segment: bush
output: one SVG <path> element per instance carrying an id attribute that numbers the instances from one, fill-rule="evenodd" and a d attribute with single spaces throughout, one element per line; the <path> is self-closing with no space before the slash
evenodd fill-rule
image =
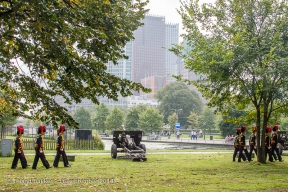
<path id="1" fill-rule="evenodd" d="M 104 150 L 105 149 L 105 145 L 102 141 L 101 137 L 97 134 L 94 136 L 93 135 L 94 144 L 96 149 L 100 150 Z"/>

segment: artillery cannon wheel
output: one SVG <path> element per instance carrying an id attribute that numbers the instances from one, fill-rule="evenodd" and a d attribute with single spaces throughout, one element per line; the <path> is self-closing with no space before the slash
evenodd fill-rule
<path id="1" fill-rule="evenodd" d="M 146 152 L 146 148 L 145 144 L 141 144 L 138 146 Z"/>
<path id="2" fill-rule="evenodd" d="M 114 158 L 114 160 L 117 156 L 117 145 L 116 144 L 112 144 L 111 149 L 111 158 Z"/>

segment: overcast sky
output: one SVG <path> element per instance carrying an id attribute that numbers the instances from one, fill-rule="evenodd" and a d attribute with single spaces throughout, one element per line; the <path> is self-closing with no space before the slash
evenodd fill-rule
<path id="1" fill-rule="evenodd" d="M 165 16 L 165 21 L 171 23 L 179 23 L 179 30 L 180 34 L 185 32 L 182 29 L 182 23 L 180 15 L 178 14 L 176 9 L 179 9 L 180 7 L 180 1 L 178 0 L 148 0 L 150 1 L 147 7 L 147 9 L 150 9 L 149 13 L 153 15 L 164 16 Z M 201 3 L 205 2 L 206 3 L 212 2 L 210 3 L 212 3 L 216 0 L 200 0 Z"/>

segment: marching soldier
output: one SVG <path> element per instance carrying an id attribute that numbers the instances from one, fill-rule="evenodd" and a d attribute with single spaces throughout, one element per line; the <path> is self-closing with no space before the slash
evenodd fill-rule
<path id="1" fill-rule="evenodd" d="M 240 144 L 239 140 L 239 136 L 241 132 L 241 129 L 239 128 L 236 129 L 236 134 L 234 142 L 234 149 L 233 158 L 233 162 L 235 162 L 235 160 L 236 156 L 239 151 L 239 144 Z"/>
<path id="2" fill-rule="evenodd" d="M 244 161 L 246 160 L 247 157 L 248 161 L 250 161 L 249 155 L 246 147 L 245 134 L 246 130 L 246 126 L 242 126 L 241 129 L 241 134 L 239 136 L 239 143 L 240 141 L 239 148 L 239 153 L 238 162 L 241 162 L 241 158 L 242 158 L 245 159 Z M 246 158 L 245 157 L 243 158 L 244 154 L 243 155 L 243 150 L 246 156 Z"/>
<path id="3" fill-rule="evenodd" d="M 44 141 L 43 137 L 46 131 L 46 127 L 43 125 L 42 125 L 38 127 L 38 132 L 39 136 L 36 138 L 35 143 L 35 152 L 36 152 L 32 169 L 37 169 L 37 166 L 39 158 L 40 158 L 43 164 L 46 168 L 47 169 L 52 168 L 52 165 L 51 167 L 46 159 L 44 152 Z"/>
<path id="4" fill-rule="evenodd" d="M 11 169 L 16 169 L 18 162 L 19 158 L 23 169 L 27 168 L 27 162 L 24 154 L 23 147 L 22 134 L 24 134 L 24 129 L 22 125 L 18 125 L 20 126 L 17 126 L 17 136 L 14 144 L 14 148 L 15 154 L 12 164 Z"/>
<path id="5" fill-rule="evenodd" d="M 269 161 L 272 162 L 273 162 L 273 159 L 271 151 L 271 134 L 272 130 L 271 126 L 267 126 L 266 128 L 265 143 L 265 159 L 267 159 L 267 153 L 269 156 Z"/>
<path id="6" fill-rule="evenodd" d="M 271 152 L 275 160 L 277 159 L 275 153 L 273 152 L 276 152 L 279 162 L 283 162 L 285 160 L 282 160 L 282 156 L 281 158 L 279 151 L 280 143 L 278 143 L 278 125 L 274 125 L 273 129 L 273 133 L 271 137 L 271 148 L 272 148 Z"/>
<path id="7" fill-rule="evenodd" d="M 62 156 L 63 161 L 64 165 L 64 167 L 69 167 L 71 166 L 68 162 L 67 156 L 64 149 L 65 148 L 64 141 L 64 137 L 63 137 L 65 129 L 65 125 L 61 125 L 59 129 L 57 131 L 59 134 L 57 140 L 56 147 L 56 151 L 57 151 L 53 165 L 54 167 L 58 168 L 59 160 L 60 160 L 60 156 Z"/>
<path id="8" fill-rule="evenodd" d="M 257 128 L 258 127 L 254 126 L 252 128 L 252 134 L 250 135 L 249 144 L 250 149 L 249 156 L 251 162 L 252 158 L 251 159 L 252 155 L 254 149 L 256 155 L 257 155 L 256 140 L 256 136 Z"/>

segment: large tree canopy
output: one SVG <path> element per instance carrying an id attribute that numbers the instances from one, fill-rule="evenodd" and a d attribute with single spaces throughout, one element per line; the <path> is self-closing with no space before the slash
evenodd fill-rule
<path id="1" fill-rule="evenodd" d="M 198 0 L 181 1 L 182 6 L 179 11 L 183 20 L 184 27 L 188 31 L 184 38 L 192 48 L 185 53 L 182 47 L 175 48 L 175 52 L 180 54 L 184 53 L 182 56 L 185 60 L 187 68 L 202 76 L 196 83 L 199 89 L 202 93 L 209 101 L 208 105 L 212 107 L 217 107 L 217 110 L 224 111 L 231 103 L 235 103 L 240 110 L 248 106 L 253 106 L 252 109 L 255 113 L 254 117 L 257 127 L 261 127 L 262 132 L 261 145 L 260 144 L 260 129 L 258 129 L 257 140 L 257 145 L 259 153 L 258 160 L 264 163 L 264 142 L 265 130 L 269 119 L 273 113 L 283 112 L 287 109 L 288 83 L 288 0 L 218 0 L 213 4 L 203 4 L 200 8 Z"/>
<path id="2" fill-rule="evenodd" d="M 195 113 L 200 114 L 202 110 L 203 106 L 203 104 L 199 96 L 195 91 L 189 90 L 188 86 L 185 83 L 181 82 L 175 82 L 167 85 L 163 88 L 157 92 L 156 96 L 155 96 L 159 103 L 160 103 L 158 107 L 160 112 L 164 115 L 164 119 L 165 123 L 168 123 L 168 116 L 169 116 L 176 112 L 178 116 L 178 120 L 180 123 L 182 127 L 183 124 L 183 126 L 187 124 L 187 119 L 190 113 L 190 111 L 194 111 Z"/>
<path id="3" fill-rule="evenodd" d="M 44 1 L 38 0 L 23 1 L 17 0 L 5 0 L 0 2 L 0 66 L 0 89 L 7 92 L 6 102 L 14 106 L 21 112 L 30 111 L 30 118 L 39 119 L 43 122 L 52 122 L 56 128 L 58 120 L 72 127 L 79 127 L 66 109 L 58 105 L 53 98 L 57 95 L 63 96 L 66 103 L 81 102 L 81 98 L 87 98 L 98 104 L 97 96 L 105 96 L 116 101 L 119 93 L 123 96 L 131 95 L 133 90 L 148 92 L 141 84 L 132 82 L 126 79 L 121 79 L 106 72 L 106 63 L 111 60 L 116 64 L 120 58 L 126 58 L 123 48 L 127 42 L 133 39 L 133 31 L 137 29 L 146 12 L 143 8 L 148 2 L 140 2 L 132 4 L 130 0 L 105 0 L 101 1 L 89 0 L 82 1 L 66 0 L 48 0 Z"/>

